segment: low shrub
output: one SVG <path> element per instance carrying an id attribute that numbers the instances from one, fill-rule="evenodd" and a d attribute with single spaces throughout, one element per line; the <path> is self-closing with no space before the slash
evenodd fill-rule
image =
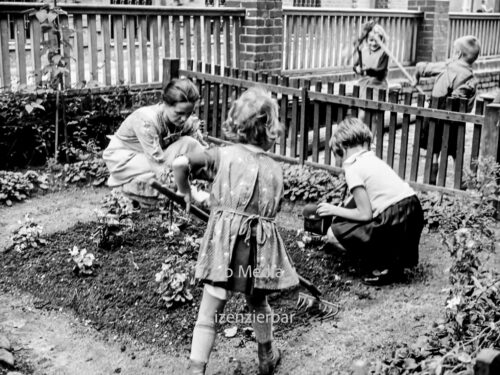
<path id="1" fill-rule="evenodd" d="M 88 253 L 86 249 L 79 249 L 78 246 L 75 246 L 71 249 L 69 249 L 69 253 L 71 257 L 71 259 L 75 264 L 73 271 L 76 275 L 92 275 L 95 265 L 94 260 L 95 262 L 95 258 L 92 253 Z"/>
<path id="2" fill-rule="evenodd" d="M 41 246 L 45 245 L 46 241 L 41 238 L 43 227 L 36 222 L 27 214 L 25 217 L 24 223 L 20 221 L 21 226 L 13 232 L 11 239 L 13 243 L 15 251 L 20 252 Z"/>
<path id="3" fill-rule="evenodd" d="M 297 165 L 283 164 L 284 186 L 284 198 L 294 201 L 300 200 L 307 202 L 327 202 L 335 204 L 339 204 L 345 190 L 345 181 L 342 176 L 336 176 L 326 170 L 316 169 L 307 166 Z"/>
<path id="4" fill-rule="evenodd" d="M 33 171 L 29 171 L 25 173 L 8 171 L 0 171 L 0 203 L 10 206 L 12 205 L 13 201 L 22 201 L 28 198 L 32 193 L 38 189 L 44 190 L 48 189 L 47 176 Z"/>
<path id="5" fill-rule="evenodd" d="M 114 189 L 104 199 L 101 209 L 96 210 L 97 218 L 97 227 L 92 237 L 94 242 L 100 247 L 106 249 L 112 249 L 121 245 L 124 241 L 127 234 L 134 230 L 134 223 L 132 219 L 134 208 L 131 200 L 124 196 L 121 191 Z"/>
<path id="6" fill-rule="evenodd" d="M 195 284 L 195 280 L 193 272 L 194 266 L 194 261 L 190 260 L 186 260 L 186 257 L 173 254 L 162 264 L 161 271 L 155 274 L 155 280 L 159 285 L 156 292 L 160 295 L 160 299 L 165 305 L 167 309 L 177 305 L 190 302 L 193 300 L 192 290 Z"/>

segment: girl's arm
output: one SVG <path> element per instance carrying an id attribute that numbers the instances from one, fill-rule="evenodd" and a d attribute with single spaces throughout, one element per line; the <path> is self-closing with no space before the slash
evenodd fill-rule
<path id="1" fill-rule="evenodd" d="M 174 173 L 174 180 L 178 188 L 178 192 L 183 195 L 187 206 L 186 208 L 189 212 L 190 203 L 192 199 L 192 195 L 190 183 L 190 177 L 209 181 L 213 181 L 219 167 L 219 153 L 217 148 L 213 148 L 202 152 L 194 152 L 187 155 L 181 155 L 175 158 L 172 164 L 172 168 Z"/>
<path id="2" fill-rule="evenodd" d="M 178 192 L 183 196 L 186 203 L 186 211 L 189 212 L 192 198 L 191 195 L 191 188 L 189 180 L 190 168 L 189 159 L 184 155 L 178 157 L 174 160 L 172 164 L 172 168 L 174 173 L 174 180 L 178 188 Z"/>
<path id="3" fill-rule="evenodd" d="M 350 220 L 357 221 L 370 221 L 373 216 L 372 209 L 366 189 L 362 186 L 357 186 L 352 190 L 352 194 L 356 204 L 356 208 L 352 209 L 344 208 L 339 206 L 335 206 L 327 203 L 319 203 L 317 213 L 321 216 L 330 216 L 330 215 L 342 217 Z"/>

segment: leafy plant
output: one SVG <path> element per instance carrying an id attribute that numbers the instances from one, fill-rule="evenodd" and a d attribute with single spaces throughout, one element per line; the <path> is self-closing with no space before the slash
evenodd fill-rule
<path id="1" fill-rule="evenodd" d="M 92 253 L 88 253 L 86 249 L 79 249 L 76 245 L 71 249 L 69 249 L 69 253 L 71 257 L 71 259 L 75 264 L 74 269 L 73 267 L 73 272 L 78 275 L 90 275 L 93 273 L 95 264 L 94 263 L 95 258 Z"/>
<path id="2" fill-rule="evenodd" d="M 13 242 L 15 251 L 20 252 L 34 248 L 37 248 L 46 244 L 45 240 L 41 238 L 43 227 L 37 223 L 28 215 L 26 214 L 24 222 L 19 221 L 20 227 L 13 232 L 13 236 L 10 238 Z"/>
<path id="3" fill-rule="evenodd" d="M 13 201 L 21 201 L 27 198 L 35 191 L 39 188 L 44 190 L 48 189 L 47 180 L 47 175 L 41 175 L 33 171 L 29 171 L 25 173 L 6 171 L 0 171 L 0 202 L 8 206 L 12 205 Z"/>
<path id="4" fill-rule="evenodd" d="M 320 202 L 326 201 L 334 204 L 339 204 L 344 191 L 344 182 L 343 177 L 335 176 L 327 171 L 323 170 L 314 169 L 306 166 L 283 164 L 284 184 L 284 197 L 292 201 L 301 200 L 307 202 L 313 201 Z"/>
<path id="5" fill-rule="evenodd" d="M 134 211 L 132 201 L 123 195 L 121 191 L 114 189 L 109 195 L 104 198 L 104 201 L 100 210 L 96 210 L 98 222 L 98 226 L 92 236 L 95 243 L 100 247 L 110 249 L 122 244 L 127 234 L 134 230 L 134 224 L 131 216 Z"/>
<path id="6" fill-rule="evenodd" d="M 168 308 L 185 303 L 191 302 L 193 299 L 192 291 L 195 281 L 192 269 L 194 269 L 194 262 L 190 261 L 186 261 L 185 257 L 179 256 L 174 254 L 167 259 L 162 265 L 161 271 L 155 274 L 155 280 L 159 285 L 156 292 L 161 295 L 160 299 L 165 305 Z"/>
<path id="7" fill-rule="evenodd" d="M 103 185 L 109 176 L 109 172 L 103 159 L 102 158 L 102 154 L 94 142 L 91 141 L 85 144 L 86 152 L 76 149 L 71 150 L 80 161 L 73 163 L 64 164 L 55 177 L 63 180 L 65 184 L 72 183 L 83 183 L 92 182 L 92 185 L 97 186 Z"/>

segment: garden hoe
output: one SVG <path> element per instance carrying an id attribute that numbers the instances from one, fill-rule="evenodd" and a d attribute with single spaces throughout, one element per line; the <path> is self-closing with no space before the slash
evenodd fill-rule
<path id="1" fill-rule="evenodd" d="M 307 289 L 311 294 L 300 292 L 297 303 L 297 309 L 308 313 L 311 317 L 311 319 L 323 321 L 334 318 L 339 313 L 339 306 L 329 301 L 324 300 L 320 298 L 321 294 L 320 290 L 308 280 L 297 274 L 301 286 Z M 186 208 L 186 204 L 183 198 L 167 187 L 154 179 L 149 180 L 150 185 L 164 195 L 170 200 L 176 203 L 185 209 Z M 204 222 L 208 222 L 209 217 L 209 213 L 202 209 L 192 204 L 189 212 Z"/>

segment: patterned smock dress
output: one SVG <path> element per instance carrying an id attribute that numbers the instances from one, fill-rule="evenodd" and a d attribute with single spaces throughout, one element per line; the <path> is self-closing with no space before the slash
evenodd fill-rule
<path id="1" fill-rule="evenodd" d="M 240 292 L 250 295 L 257 293 L 267 293 L 296 286 L 300 282 L 276 226 L 275 220 L 283 191 L 283 178 L 281 166 L 263 152 L 255 152 L 240 143 L 226 147 L 215 148 L 193 155 L 187 155 L 191 165 L 193 175 L 213 181 L 210 198 L 211 213 L 200 249 L 195 275 L 198 280 L 227 290 Z"/>

